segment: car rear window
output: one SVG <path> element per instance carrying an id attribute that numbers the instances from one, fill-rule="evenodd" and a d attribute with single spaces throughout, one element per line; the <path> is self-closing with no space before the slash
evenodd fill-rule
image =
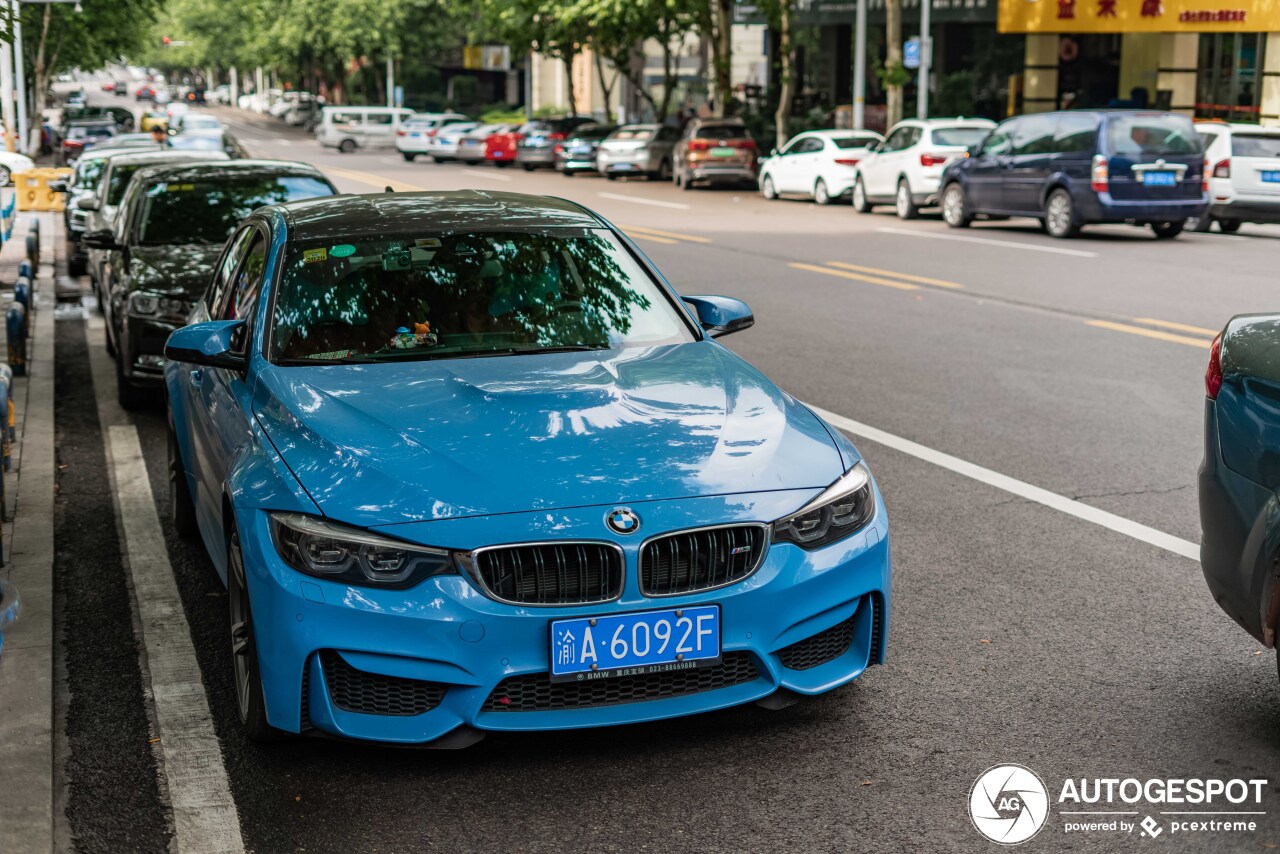
<path id="1" fill-rule="evenodd" d="M 751 137 L 745 126 L 732 124 L 724 125 L 705 125 L 699 128 L 695 134 L 696 138 L 725 139 L 743 139 Z"/>
<path id="2" fill-rule="evenodd" d="M 967 147 L 976 145 L 982 141 L 989 132 L 990 128 L 970 127 L 953 127 L 951 128 L 933 128 L 932 133 L 932 143 L 938 145 Z"/>
<path id="3" fill-rule="evenodd" d="M 1114 154 L 1122 156 L 1144 156 L 1164 154 L 1181 155 L 1197 154 L 1201 152 L 1201 140 L 1191 120 L 1184 116 L 1169 114 L 1124 114 L 1113 116 L 1109 121 L 1107 130 L 1109 146 Z"/>
<path id="4" fill-rule="evenodd" d="M 877 137 L 871 136 L 850 136 L 848 137 L 835 137 L 832 140 L 837 147 L 841 149 L 849 149 L 867 147 L 877 144 L 879 141 Z"/>
<path id="5" fill-rule="evenodd" d="M 1280 135 L 1248 134 L 1237 133 L 1232 135 L 1231 146 L 1233 155 L 1241 157 L 1253 157 L 1280 158 Z"/>
<path id="6" fill-rule="evenodd" d="M 144 245 L 193 244 L 217 245 L 225 242 L 240 221 L 258 207 L 334 194 L 332 188 L 321 178 L 302 175 L 239 175 L 228 178 L 161 181 L 147 187 L 138 221 L 140 226 L 138 242 Z"/>
<path id="7" fill-rule="evenodd" d="M 653 138 L 655 131 L 651 128 L 636 128 L 634 129 L 622 129 L 615 132 L 611 138 L 617 140 L 647 140 Z"/>

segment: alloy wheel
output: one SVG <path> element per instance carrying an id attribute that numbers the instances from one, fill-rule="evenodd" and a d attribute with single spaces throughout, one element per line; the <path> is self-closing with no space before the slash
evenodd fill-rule
<path id="1" fill-rule="evenodd" d="M 247 721 L 250 710 L 251 690 L 250 680 L 252 673 L 248 657 L 253 651 L 250 641 L 250 617 L 248 593 L 242 556 L 237 535 L 233 535 L 232 546 L 229 550 L 228 572 L 234 576 L 233 583 L 229 585 L 230 631 L 236 696 L 241 722 Z"/>
<path id="2" fill-rule="evenodd" d="M 1051 195 L 1047 205 L 1045 221 L 1046 229 L 1051 236 L 1058 237 L 1068 236 L 1072 230 L 1073 211 L 1071 201 L 1068 195 L 1062 191 L 1057 191 Z"/>
<path id="3" fill-rule="evenodd" d="M 943 217 L 947 224 L 955 229 L 969 225 L 969 220 L 966 214 L 964 193 L 963 189 L 959 184 L 953 183 L 947 187 L 943 197 Z"/>
<path id="4" fill-rule="evenodd" d="M 814 189 L 814 201 L 820 205 L 826 205 L 830 203 L 830 196 L 824 180 L 818 179 Z"/>
<path id="5" fill-rule="evenodd" d="M 763 181 L 761 187 L 761 193 L 765 199 L 772 200 L 777 198 L 777 194 L 771 176 L 766 176 Z"/>

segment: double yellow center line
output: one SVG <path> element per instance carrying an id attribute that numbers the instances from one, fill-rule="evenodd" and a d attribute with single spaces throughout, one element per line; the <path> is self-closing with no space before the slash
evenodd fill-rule
<path id="1" fill-rule="evenodd" d="M 1211 347 L 1212 339 L 1217 334 L 1216 330 L 1170 321 L 1151 318 L 1134 318 L 1131 324 L 1102 320 L 1093 320 L 1085 321 L 1086 325 L 1167 342 L 1207 349 Z"/>
<path id="2" fill-rule="evenodd" d="M 844 262 L 830 261 L 823 266 L 797 262 L 790 263 L 789 268 L 825 274 L 835 277 L 858 281 L 895 289 L 909 291 L 918 290 L 925 286 L 948 289 L 963 289 L 963 285 L 953 282 L 878 268 L 856 265 Z"/>
<path id="3" fill-rule="evenodd" d="M 619 227 L 632 239 L 647 241 L 664 245 L 677 245 L 683 242 L 698 244 L 708 244 L 712 242 L 709 238 L 686 234 L 667 231 L 646 227 L 628 225 Z"/>

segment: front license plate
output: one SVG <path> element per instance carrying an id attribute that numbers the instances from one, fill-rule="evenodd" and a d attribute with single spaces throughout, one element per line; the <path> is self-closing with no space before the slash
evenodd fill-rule
<path id="1" fill-rule="evenodd" d="M 719 147 L 711 149 L 710 154 L 715 157 L 731 157 L 736 155 L 736 150 L 730 147 Z"/>
<path id="2" fill-rule="evenodd" d="M 1144 173 L 1143 183 L 1149 186 L 1172 186 L 1176 185 L 1176 176 L 1174 172 L 1170 171 L 1148 171 Z"/>
<path id="3" fill-rule="evenodd" d="M 676 671 L 718 663 L 721 657 L 720 640 L 719 606 L 711 605 L 586 618 L 551 621 L 551 681 L 556 682 L 578 681 Z"/>
<path id="4" fill-rule="evenodd" d="M 1280 183 L 1280 170 L 1264 170 L 1261 174 L 1261 180 L 1265 183 Z"/>

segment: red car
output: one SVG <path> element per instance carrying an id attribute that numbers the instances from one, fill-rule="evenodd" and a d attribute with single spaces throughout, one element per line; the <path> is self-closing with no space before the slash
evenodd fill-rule
<path id="1" fill-rule="evenodd" d="M 503 133 L 496 133 L 486 137 L 484 159 L 499 167 L 508 167 L 515 162 L 519 142 L 524 136 L 520 129 L 516 129 Z"/>
<path id="2" fill-rule="evenodd" d="M 106 81 L 101 84 L 101 90 L 104 92 L 110 92 L 114 91 L 115 85 L 113 81 Z"/>

